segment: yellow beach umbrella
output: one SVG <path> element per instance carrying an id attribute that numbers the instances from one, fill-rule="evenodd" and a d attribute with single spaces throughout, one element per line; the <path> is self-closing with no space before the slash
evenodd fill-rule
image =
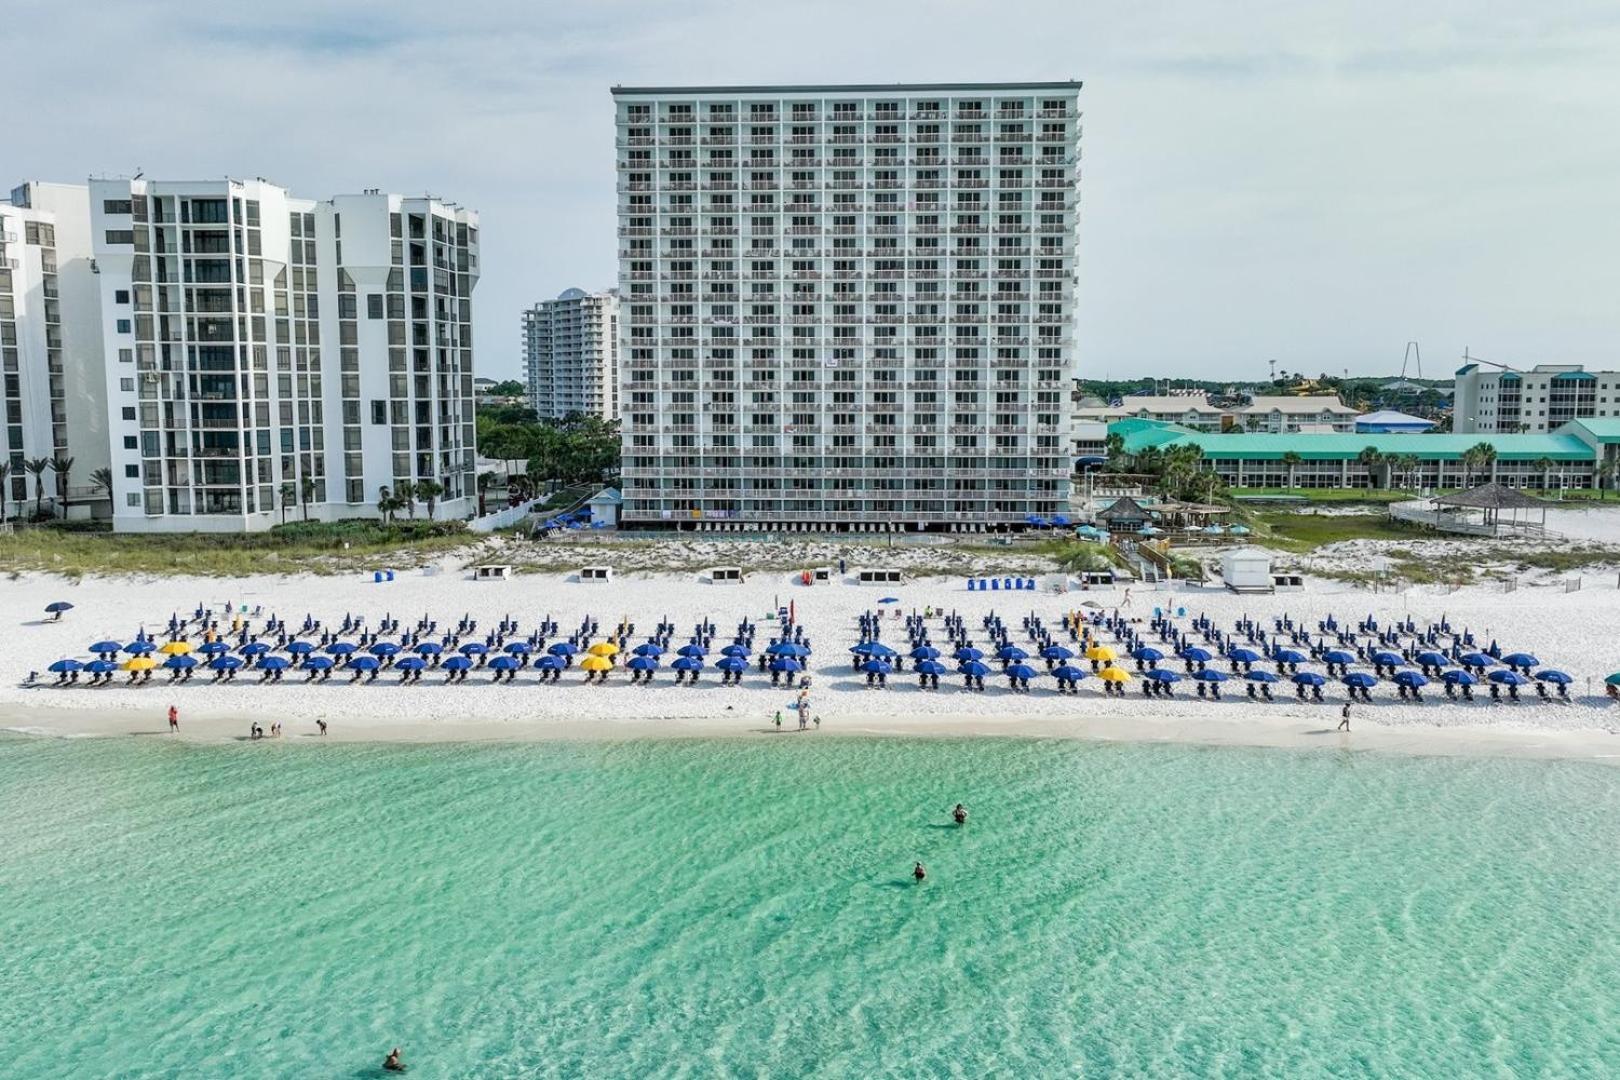
<path id="1" fill-rule="evenodd" d="M 141 656 L 136 656 L 127 661 L 123 665 L 123 669 L 128 671 L 137 672 L 150 670 L 156 667 L 156 662 L 149 657 Z"/>
<path id="2" fill-rule="evenodd" d="M 598 657 L 611 657 L 615 655 L 619 652 L 618 646 L 608 641 L 601 641 L 589 647 L 588 652 L 590 655 Z"/>
<path id="3" fill-rule="evenodd" d="M 1103 668 L 1099 673 L 1099 677 L 1106 682 L 1121 683 L 1130 681 L 1130 675 L 1124 670 L 1117 667 L 1109 666 Z"/>
<path id="4" fill-rule="evenodd" d="M 589 672 L 608 671 L 614 666 L 608 657 L 601 655 L 589 655 L 581 663 L 581 668 Z"/>
<path id="5" fill-rule="evenodd" d="M 1111 661 L 1115 659 L 1117 654 L 1112 648 L 1101 644 L 1096 644 L 1085 650 L 1085 658 L 1092 661 Z"/>
<path id="6" fill-rule="evenodd" d="M 191 643 L 186 641 L 170 641 L 159 648 L 158 652 L 169 655 L 182 655 L 187 654 L 193 651 L 193 647 Z"/>

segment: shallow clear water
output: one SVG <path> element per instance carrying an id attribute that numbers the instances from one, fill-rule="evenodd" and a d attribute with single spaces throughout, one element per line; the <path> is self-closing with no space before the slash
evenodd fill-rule
<path id="1" fill-rule="evenodd" d="M 0 740 L 0 1072 L 7 1076 L 370 1077 L 388 1046 L 403 1045 L 414 1076 L 1351 1075 L 1592 1075 L 1620 1071 L 1620 937 L 1612 927 L 1620 885 L 1620 772 L 1592 765 L 1031 741 L 826 739 L 810 734 L 735 740 L 493 746 L 187 745 L 145 740 Z M 968 829 L 943 825 L 958 798 L 973 810 Z M 931 874 L 920 888 L 907 875 L 919 857 Z"/>

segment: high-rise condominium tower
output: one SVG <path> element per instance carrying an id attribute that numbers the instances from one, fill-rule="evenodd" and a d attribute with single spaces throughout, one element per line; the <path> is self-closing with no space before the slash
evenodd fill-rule
<path id="1" fill-rule="evenodd" d="M 629 526 L 980 529 L 1065 510 L 1068 490 L 1067 399 L 1072 376 L 1079 171 L 1079 82 L 989 84 L 615 88 L 622 318 L 623 523 Z"/>
<path id="2" fill-rule="evenodd" d="M 105 343 L 105 397 L 110 424 L 114 526 L 122 531 L 242 531 L 306 517 L 328 520 L 376 514 L 378 496 L 407 482 L 442 485 L 434 510 L 440 518 L 467 513 L 475 499 L 471 293 L 478 279 L 478 220 L 473 212 L 429 198 L 409 198 L 373 191 L 319 202 L 292 197 L 281 187 L 262 181 L 170 182 L 138 179 L 91 181 L 88 208 L 100 287 L 99 328 Z"/>
<path id="3" fill-rule="evenodd" d="M 575 413 L 613 421 L 619 418 L 618 358 L 619 354 L 619 298 L 615 291 L 591 293 L 571 287 L 554 300 L 543 301 L 522 313 L 522 330 L 528 397 L 539 418 L 558 419 Z"/>

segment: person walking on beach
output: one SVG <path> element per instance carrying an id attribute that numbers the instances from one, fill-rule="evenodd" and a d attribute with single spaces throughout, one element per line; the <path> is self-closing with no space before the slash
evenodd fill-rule
<path id="1" fill-rule="evenodd" d="M 324 737 L 327 733 L 327 722 L 323 719 L 317 719 L 316 723 L 318 728 L 319 734 Z"/>
<path id="2" fill-rule="evenodd" d="M 774 722 L 775 728 L 778 733 L 781 731 L 783 721 L 781 711 L 777 710 L 774 717 Z"/>
<path id="3" fill-rule="evenodd" d="M 1346 701 L 1341 710 L 1341 720 L 1338 726 L 1337 731 L 1350 732 L 1351 712 L 1351 705 Z"/>
<path id="4" fill-rule="evenodd" d="M 179 725 L 177 707 L 172 704 L 168 707 L 167 716 L 169 731 L 177 734 Z"/>

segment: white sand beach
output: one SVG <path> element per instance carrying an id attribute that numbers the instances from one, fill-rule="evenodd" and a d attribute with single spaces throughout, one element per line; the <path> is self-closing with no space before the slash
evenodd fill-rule
<path id="1" fill-rule="evenodd" d="M 262 577 L 230 582 L 209 578 L 88 578 L 76 583 L 50 575 L 24 574 L 0 584 L 9 631 L 0 658 L 0 728 L 58 737 L 163 733 L 168 705 L 181 709 L 183 739 L 242 738 L 251 721 L 283 720 L 289 735 L 312 735 L 317 718 L 329 722 L 330 738 L 412 740 L 602 738 L 775 733 L 769 720 L 780 708 L 790 732 L 792 693 L 751 670 L 740 687 L 722 687 L 712 672 L 697 687 L 674 686 L 667 670 L 650 686 L 634 685 L 619 671 L 604 685 L 586 685 L 577 668 L 544 686 L 526 669 L 510 684 L 491 685 L 489 672 L 474 670 L 464 685 L 444 685 L 442 673 L 428 671 L 419 685 L 401 686 L 392 671 L 370 684 L 351 685 L 343 673 L 311 686 L 294 670 L 281 683 L 259 686 L 257 673 L 245 671 L 232 683 L 213 684 L 204 671 L 187 685 L 171 686 L 161 670 L 147 686 L 56 687 L 46 668 L 60 657 L 90 658 L 85 647 L 100 639 L 130 640 L 140 628 L 161 636 L 172 612 L 185 618 L 200 604 L 220 614 L 229 603 L 276 614 L 295 630 L 309 613 L 333 628 L 351 613 L 375 625 L 387 612 L 409 629 L 425 613 L 447 630 L 466 614 L 478 619 L 480 636 L 509 614 L 525 633 L 548 614 L 566 635 L 592 614 L 605 633 L 627 616 L 641 641 L 663 617 L 675 622 L 677 644 L 701 617 L 716 623 L 718 647 L 745 616 L 761 623 L 757 647 L 768 641 L 774 611 L 791 603 L 813 646 L 811 712 L 822 717 L 821 735 L 1017 735 L 1279 746 L 1344 746 L 1423 753 L 1509 753 L 1620 760 L 1620 708 L 1603 695 L 1603 677 L 1620 667 L 1620 596 L 1611 577 L 1588 576 L 1579 592 L 1560 588 L 1367 591 L 1330 583 L 1270 596 L 1239 596 L 1218 589 L 1133 590 L 1124 614 L 1147 621 L 1157 608 L 1207 614 L 1224 628 L 1243 614 L 1264 622 L 1285 612 L 1312 627 L 1323 616 L 1448 622 L 1574 675 L 1571 703 L 1517 702 L 1450 702 L 1433 686 L 1422 704 L 1397 701 L 1392 685 L 1379 686 L 1371 704 L 1357 705 L 1351 739 L 1334 732 L 1343 690 L 1331 685 L 1323 704 L 1300 703 L 1282 686 L 1277 703 L 1251 704 L 1235 682 L 1221 703 L 1199 700 L 1184 683 L 1174 700 L 1144 699 L 1133 682 L 1124 698 L 1106 698 L 1097 679 L 1084 680 L 1078 696 L 1057 694 L 1044 676 L 1030 693 L 1014 695 L 996 675 L 978 695 L 959 689 L 960 678 L 945 676 L 938 691 L 920 691 L 910 672 L 892 674 L 887 690 L 872 689 L 851 669 L 848 648 L 858 640 L 856 618 L 887 595 L 900 598 L 883 611 L 955 610 L 977 637 L 982 616 L 994 609 L 1013 629 L 1030 612 L 1054 628 L 1064 613 L 1085 604 L 1112 610 L 1125 602 L 1125 591 L 969 592 L 962 578 L 916 578 L 900 586 L 800 585 L 796 574 L 757 574 L 740 585 L 711 585 L 690 574 L 623 574 L 608 584 L 582 584 L 569 575 L 538 574 L 480 583 L 448 561 L 434 573 L 412 570 L 379 585 L 369 575 Z M 75 605 L 61 621 L 46 621 L 45 605 L 60 599 Z M 888 615 L 884 640 L 902 645 L 901 620 Z M 41 673 L 35 686 L 23 685 L 29 671 Z"/>

